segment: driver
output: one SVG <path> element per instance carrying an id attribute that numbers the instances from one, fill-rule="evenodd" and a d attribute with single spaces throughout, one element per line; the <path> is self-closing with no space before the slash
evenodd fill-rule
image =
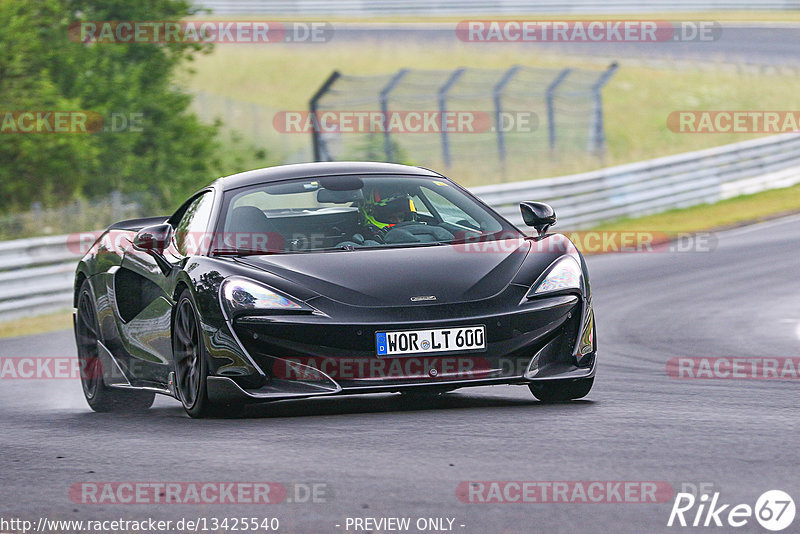
<path id="1" fill-rule="evenodd" d="M 371 230 L 374 235 L 383 235 L 396 225 L 405 222 L 413 222 L 416 218 L 416 210 L 412 198 L 407 194 L 395 194 L 381 199 L 377 191 L 361 206 L 362 216 L 365 226 Z"/>
<path id="2" fill-rule="evenodd" d="M 385 192 L 382 198 L 379 191 L 374 190 L 359 207 L 366 236 L 355 234 L 350 242 L 344 244 L 353 244 L 357 246 L 375 246 L 379 244 L 423 243 L 448 242 L 455 236 L 447 230 L 436 225 L 431 225 L 419 220 L 418 213 L 411 196 L 405 192 Z"/>

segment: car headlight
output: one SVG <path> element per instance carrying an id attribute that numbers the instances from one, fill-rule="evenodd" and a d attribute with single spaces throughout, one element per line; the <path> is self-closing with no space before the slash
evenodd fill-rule
<path id="1" fill-rule="evenodd" d="M 550 269 L 546 277 L 534 287 L 536 288 L 527 294 L 530 297 L 552 292 L 571 289 L 575 289 L 580 290 L 582 282 L 582 271 L 580 266 L 576 260 L 570 256 L 564 256 L 556 262 Z"/>
<path id="2" fill-rule="evenodd" d="M 273 290 L 256 282 L 244 278 L 232 277 L 223 281 L 220 290 L 221 300 L 229 315 L 240 311 L 255 310 L 298 311 L 308 309 L 307 307 L 297 303 Z"/>

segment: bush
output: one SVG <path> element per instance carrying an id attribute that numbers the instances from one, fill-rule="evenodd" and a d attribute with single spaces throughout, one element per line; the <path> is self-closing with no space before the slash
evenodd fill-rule
<path id="1" fill-rule="evenodd" d="M 172 208 L 191 191 L 211 181 L 217 169 L 216 127 L 202 124 L 187 110 L 192 98 L 176 89 L 171 82 L 177 70 L 186 67 L 197 53 L 208 52 L 210 45 L 178 43 L 83 43 L 69 38 L 70 24 L 80 21 L 179 20 L 193 13 L 188 2 L 179 0 L 47 0 L 0 0 L 0 86 L 0 111 L 45 110 L 79 110 L 97 112 L 108 121 L 114 116 L 120 125 L 134 118 L 136 128 L 115 132 L 44 134 L 1 133 L 0 154 L 0 213 L 26 208 L 35 200 L 51 206 L 78 198 L 107 197 L 111 191 L 146 195 L 155 210 Z"/>

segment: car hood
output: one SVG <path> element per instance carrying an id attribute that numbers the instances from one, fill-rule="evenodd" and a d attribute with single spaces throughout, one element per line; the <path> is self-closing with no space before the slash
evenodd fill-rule
<path id="1" fill-rule="evenodd" d="M 239 262 L 289 280 L 325 297 L 354 306 L 405 306 L 417 304 L 447 304 L 480 300 L 496 295 L 506 288 L 519 270 L 531 246 L 526 240 L 510 239 L 489 243 L 481 243 L 481 247 L 466 245 L 447 245 L 326 252 L 242 257 Z M 411 301 L 415 297 L 427 297 L 417 301 Z"/>

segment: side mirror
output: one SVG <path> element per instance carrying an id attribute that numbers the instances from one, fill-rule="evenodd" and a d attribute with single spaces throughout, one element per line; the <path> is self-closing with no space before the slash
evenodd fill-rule
<path id="1" fill-rule="evenodd" d="M 167 247 L 172 236 L 172 226 L 168 224 L 159 224 L 142 228 L 136 235 L 133 242 L 134 248 L 144 251 L 154 253 L 158 255 L 163 255 Z"/>
<path id="2" fill-rule="evenodd" d="M 544 235 L 550 227 L 556 224 L 556 214 L 553 208 L 549 205 L 541 202 L 526 201 L 520 203 L 520 208 L 524 223 L 535 228 L 540 236 Z"/>

